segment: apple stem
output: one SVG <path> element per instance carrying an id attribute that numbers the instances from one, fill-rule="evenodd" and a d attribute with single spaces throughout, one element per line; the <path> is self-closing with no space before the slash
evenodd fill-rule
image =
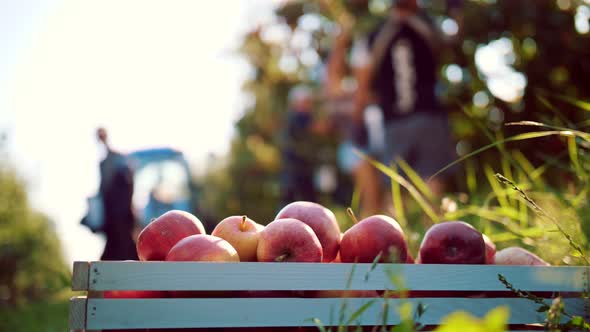
<path id="1" fill-rule="evenodd" d="M 240 224 L 240 229 L 241 231 L 245 231 L 246 225 L 247 216 L 245 215 L 243 215 L 242 218 L 242 220 Z"/>
<path id="2" fill-rule="evenodd" d="M 357 224 L 359 222 L 353 211 L 349 206 L 346 211 L 347 211 L 348 216 L 350 217 L 354 224 Z"/>
<path id="3" fill-rule="evenodd" d="M 279 256 L 275 259 L 275 262 L 283 262 L 288 256 L 288 254 L 284 254 Z"/>

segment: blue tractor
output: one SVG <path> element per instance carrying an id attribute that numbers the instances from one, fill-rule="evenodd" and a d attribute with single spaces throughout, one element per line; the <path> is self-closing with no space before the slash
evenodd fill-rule
<path id="1" fill-rule="evenodd" d="M 172 209 L 182 210 L 193 213 L 197 210 L 196 203 L 196 187 L 193 182 L 189 166 L 182 152 L 169 148 L 155 148 L 135 151 L 127 155 L 135 171 L 134 180 L 134 189 L 133 204 L 142 228 L 155 218 Z"/>

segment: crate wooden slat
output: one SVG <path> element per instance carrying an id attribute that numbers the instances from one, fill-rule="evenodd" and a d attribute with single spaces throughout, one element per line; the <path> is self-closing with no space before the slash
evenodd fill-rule
<path id="1" fill-rule="evenodd" d="M 89 290 L 88 278 L 89 280 L 90 262 L 74 262 L 73 270 L 72 285 L 72 290 L 76 291 L 85 290 Z"/>
<path id="2" fill-rule="evenodd" d="M 353 268 L 353 264 L 283 263 L 245 263 L 157 262 L 94 262 L 90 264 L 88 289 L 100 291 L 105 290 L 339 290 L 346 289 L 347 280 Z M 369 274 L 368 280 L 364 279 L 371 268 L 371 264 L 356 264 L 349 289 L 361 290 L 384 289 L 391 286 L 388 271 L 401 274 L 407 288 L 411 290 L 503 291 L 507 290 L 498 280 L 498 274 L 502 274 L 517 288 L 528 291 L 545 292 L 582 292 L 588 283 L 588 267 L 499 266 L 493 265 L 430 265 L 408 264 L 378 264 Z"/>
<path id="3" fill-rule="evenodd" d="M 71 330 L 81 330 L 85 329 L 86 325 L 87 309 L 86 307 L 87 303 L 87 297 L 77 296 L 70 300 L 69 325 Z"/>
<path id="4" fill-rule="evenodd" d="M 589 287 L 589 267 L 545 267 L 523 266 L 467 265 L 358 264 L 258 263 L 151 262 L 75 262 L 72 286 L 75 290 L 88 290 L 88 297 L 77 297 L 72 299 L 70 310 L 70 328 L 93 330 L 153 328 L 265 327 L 284 326 L 313 326 L 312 318 L 319 318 L 324 324 L 335 323 L 343 299 L 335 298 L 265 298 L 259 297 L 221 298 L 99 299 L 104 290 L 137 290 L 240 291 L 343 290 L 347 289 L 366 290 L 394 289 L 390 278 L 391 272 L 403 278 L 406 288 L 424 297 L 408 299 L 415 309 L 418 303 L 426 304 L 428 308 L 420 323 L 437 326 L 445 316 L 460 309 L 480 317 L 499 305 L 508 305 L 511 314 L 509 323 L 518 326 L 543 323 L 544 314 L 535 311 L 540 306 L 528 300 L 513 297 L 498 279 L 500 273 L 515 287 L 523 290 L 542 293 L 567 292 L 571 298 L 564 299 L 568 313 L 587 317 L 586 303 L 576 295 Z M 349 313 L 368 301 L 376 301 L 362 316 L 360 325 L 375 325 L 380 324 L 383 298 L 352 298 L 347 300 Z M 399 320 L 395 308 L 402 300 L 389 298 L 388 324 L 396 324 Z M 489 298 L 469 298 L 464 294 L 471 291 L 495 294 Z M 445 291 L 447 297 L 435 297 L 429 291 Z M 350 278 L 350 287 L 346 286 Z"/>
<path id="5" fill-rule="evenodd" d="M 311 318 L 319 318 L 326 326 L 331 322 L 338 326 L 337 319 L 342 300 L 329 298 L 321 299 L 295 298 L 240 298 L 237 299 L 88 299 L 87 328 L 92 329 L 158 328 L 172 328 L 241 327 L 306 326 L 315 326 Z M 481 318 L 490 310 L 502 304 L 510 308 L 509 324 L 529 324 L 543 322 L 543 314 L 535 312 L 539 306 L 529 300 L 516 298 L 508 299 L 430 298 L 408 299 L 415 309 L 419 302 L 428 306 L 419 322 L 429 325 L 439 324 L 444 317 L 457 310 L 463 310 Z M 381 316 L 383 299 L 376 298 L 375 303 L 367 309 L 358 322 L 362 325 L 377 325 L 382 321 Z M 387 323 L 392 325 L 400 322 L 395 308 L 400 304 L 400 300 L 390 299 L 390 309 Z M 582 313 L 584 305 L 580 299 L 564 299 L 569 312 Z M 346 300 L 350 309 L 347 316 L 362 305 L 372 299 L 355 298 Z"/>

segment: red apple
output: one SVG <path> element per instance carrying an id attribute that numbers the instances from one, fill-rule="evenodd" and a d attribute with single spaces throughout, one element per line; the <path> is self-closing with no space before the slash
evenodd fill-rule
<path id="1" fill-rule="evenodd" d="M 275 219 L 293 218 L 301 221 L 310 226 L 318 238 L 322 246 L 323 252 L 323 262 L 332 262 L 336 257 L 340 243 L 340 228 L 333 212 L 319 204 L 311 202 L 301 201 L 296 201 L 285 206 L 277 215 Z"/>
<path id="2" fill-rule="evenodd" d="M 546 266 L 551 265 L 533 253 L 525 249 L 518 247 L 509 247 L 498 251 L 495 255 L 495 265 L 523 265 Z"/>
<path id="3" fill-rule="evenodd" d="M 311 227 L 299 220 L 290 218 L 275 220 L 268 224 L 260 234 L 257 252 L 257 258 L 259 262 L 321 262 L 323 253 L 321 243 Z"/>
<path id="4" fill-rule="evenodd" d="M 210 235 L 199 234 L 197 235 L 192 235 L 181 240 L 171 249 L 166 258 L 166 261 L 190 261 L 213 262 L 239 262 L 239 257 L 237 251 L 226 241 L 220 238 Z M 225 298 L 234 297 L 234 292 L 230 291 L 169 291 L 170 297 L 179 298 L 215 298 L 220 297 Z"/>
<path id="5" fill-rule="evenodd" d="M 485 264 L 494 264 L 494 259 L 496 251 L 496 246 L 487 235 L 483 234 L 482 235 L 484 240 L 486 251 L 486 259 Z"/>
<path id="6" fill-rule="evenodd" d="M 484 240 L 481 233 L 467 223 L 460 221 L 454 221 L 450 222 L 443 222 L 433 225 L 426 233 L 420 247 L 418 260 L 423 264 L 485 264 L 486 258 L 486 252 Z"/>
<path id="7" fill-rule="evenodd" d="M 114 298 L 112 299 L 119 298 L 165 298 L 167 294 L 165 291 L 149 290 L 108 290 L 103 292 L 103 297 L 106 298 Z"/>
<path id="8" fill-rule="evenodd" d="M 354 225 L 344 233 L 340 247 L 340 254 L 342 262 L 347 263 L 372 263 L 379 254 L 381 254 L 379 262 L 387 263 L 392 262 L 404 263 L 407 262 L 408 251 L 404 233 L 397 221 L 390 217 L 383 215 L 374 215 L 364 219 Z"/>
<path id="9" fill-rule="evenodd" d="M 218 237 L 210 235 L 199 234 L 189 236 L 181 240 L 175 245 L 170 250 L 166 257 L 166 261 L 197 261 L 220 262 L 240 262 L 236 249 L 232 247 L 230 243 Z"/>
<path id="10" fill-rule="evenodd" d="M 172 247 L 179 241 L 189 236 L 197 234 L 205 234 L 205 230 L 200 220 L 195 216 L 188 212 L 177 210 L 172 210 L 165 213 L 148 224 L 141 232 L 138 237 L 137 244 L 137 250 L 138 256 L 141 261 L 163 261 Z"/>
<path id="11" fill-rule="evenodd" d="M 216 226 L 212 233 L 212 235 L 223 239 L 230 243 L 237 251 L 241 262 L 257 260 L 256 254 L 260 232 L 265 228 L 263 226 L 244 216 L 232 216 L 224 219 Z"/>

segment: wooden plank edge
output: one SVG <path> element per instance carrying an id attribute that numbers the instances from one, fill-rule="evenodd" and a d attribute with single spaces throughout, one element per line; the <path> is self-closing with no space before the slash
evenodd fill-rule
<path id="1" fill-rule="evenodd" d="M 74 331 L 81 330 L 85 330 L 86 326 L 87 301 L 87 299 L 85 296 L 78 296 L 70 298 L 69 315 L 69 324 L 70 330 Z"/>
<path id="2" fill-rule="evenodd" d="M 77 291 L 84 291 L 88 290 L 89 286 L 89 281 L 90 263 L 83 261 L 74 261 L 72 280 L 72 290 Z"/>
<path id="3" fill-rule="evenodd" d="M 343 289 L 346 282 L 346 276 L 350 274 L 355 264 L 345 263 L 334 264 L 322 263 L 267 263 L 251 262 L 229 263 L 181 262 L 91 262 L 89 289 L 96 290 L 199 290 L 205 291 L 230 290 L 334 290 Z M 477 265 L 432 265 L 400 264 L 379 264 L 371 271 L 371 264 L 357 264 L 356 268 L 361 270 L 352 280 L 351 289 L 360 290 L 382 289 L 391 283 L 387 276 L 389 268 L 402 274 L 407 281 L 406 285 L 410 290 L 423 291 L 445 291 L 449 290 L 468 291 L 507 291 L 498 279 L 496 274 L 502 274 L 517 288 L 533 292 L 581 292 L 585 290 L 583 275 L 589 275 L 588 271 L 589 267 L 560 267 Z M 375 274 L 368 281 L 363 276 L 365 268 Z M 428 277 L 434 273 L 446 276 L 434 282 Z M 246 289 L 244 280 L 250 280 Z M 433 288 L 427 288 L 423 285 L 428 285 Z"/>

